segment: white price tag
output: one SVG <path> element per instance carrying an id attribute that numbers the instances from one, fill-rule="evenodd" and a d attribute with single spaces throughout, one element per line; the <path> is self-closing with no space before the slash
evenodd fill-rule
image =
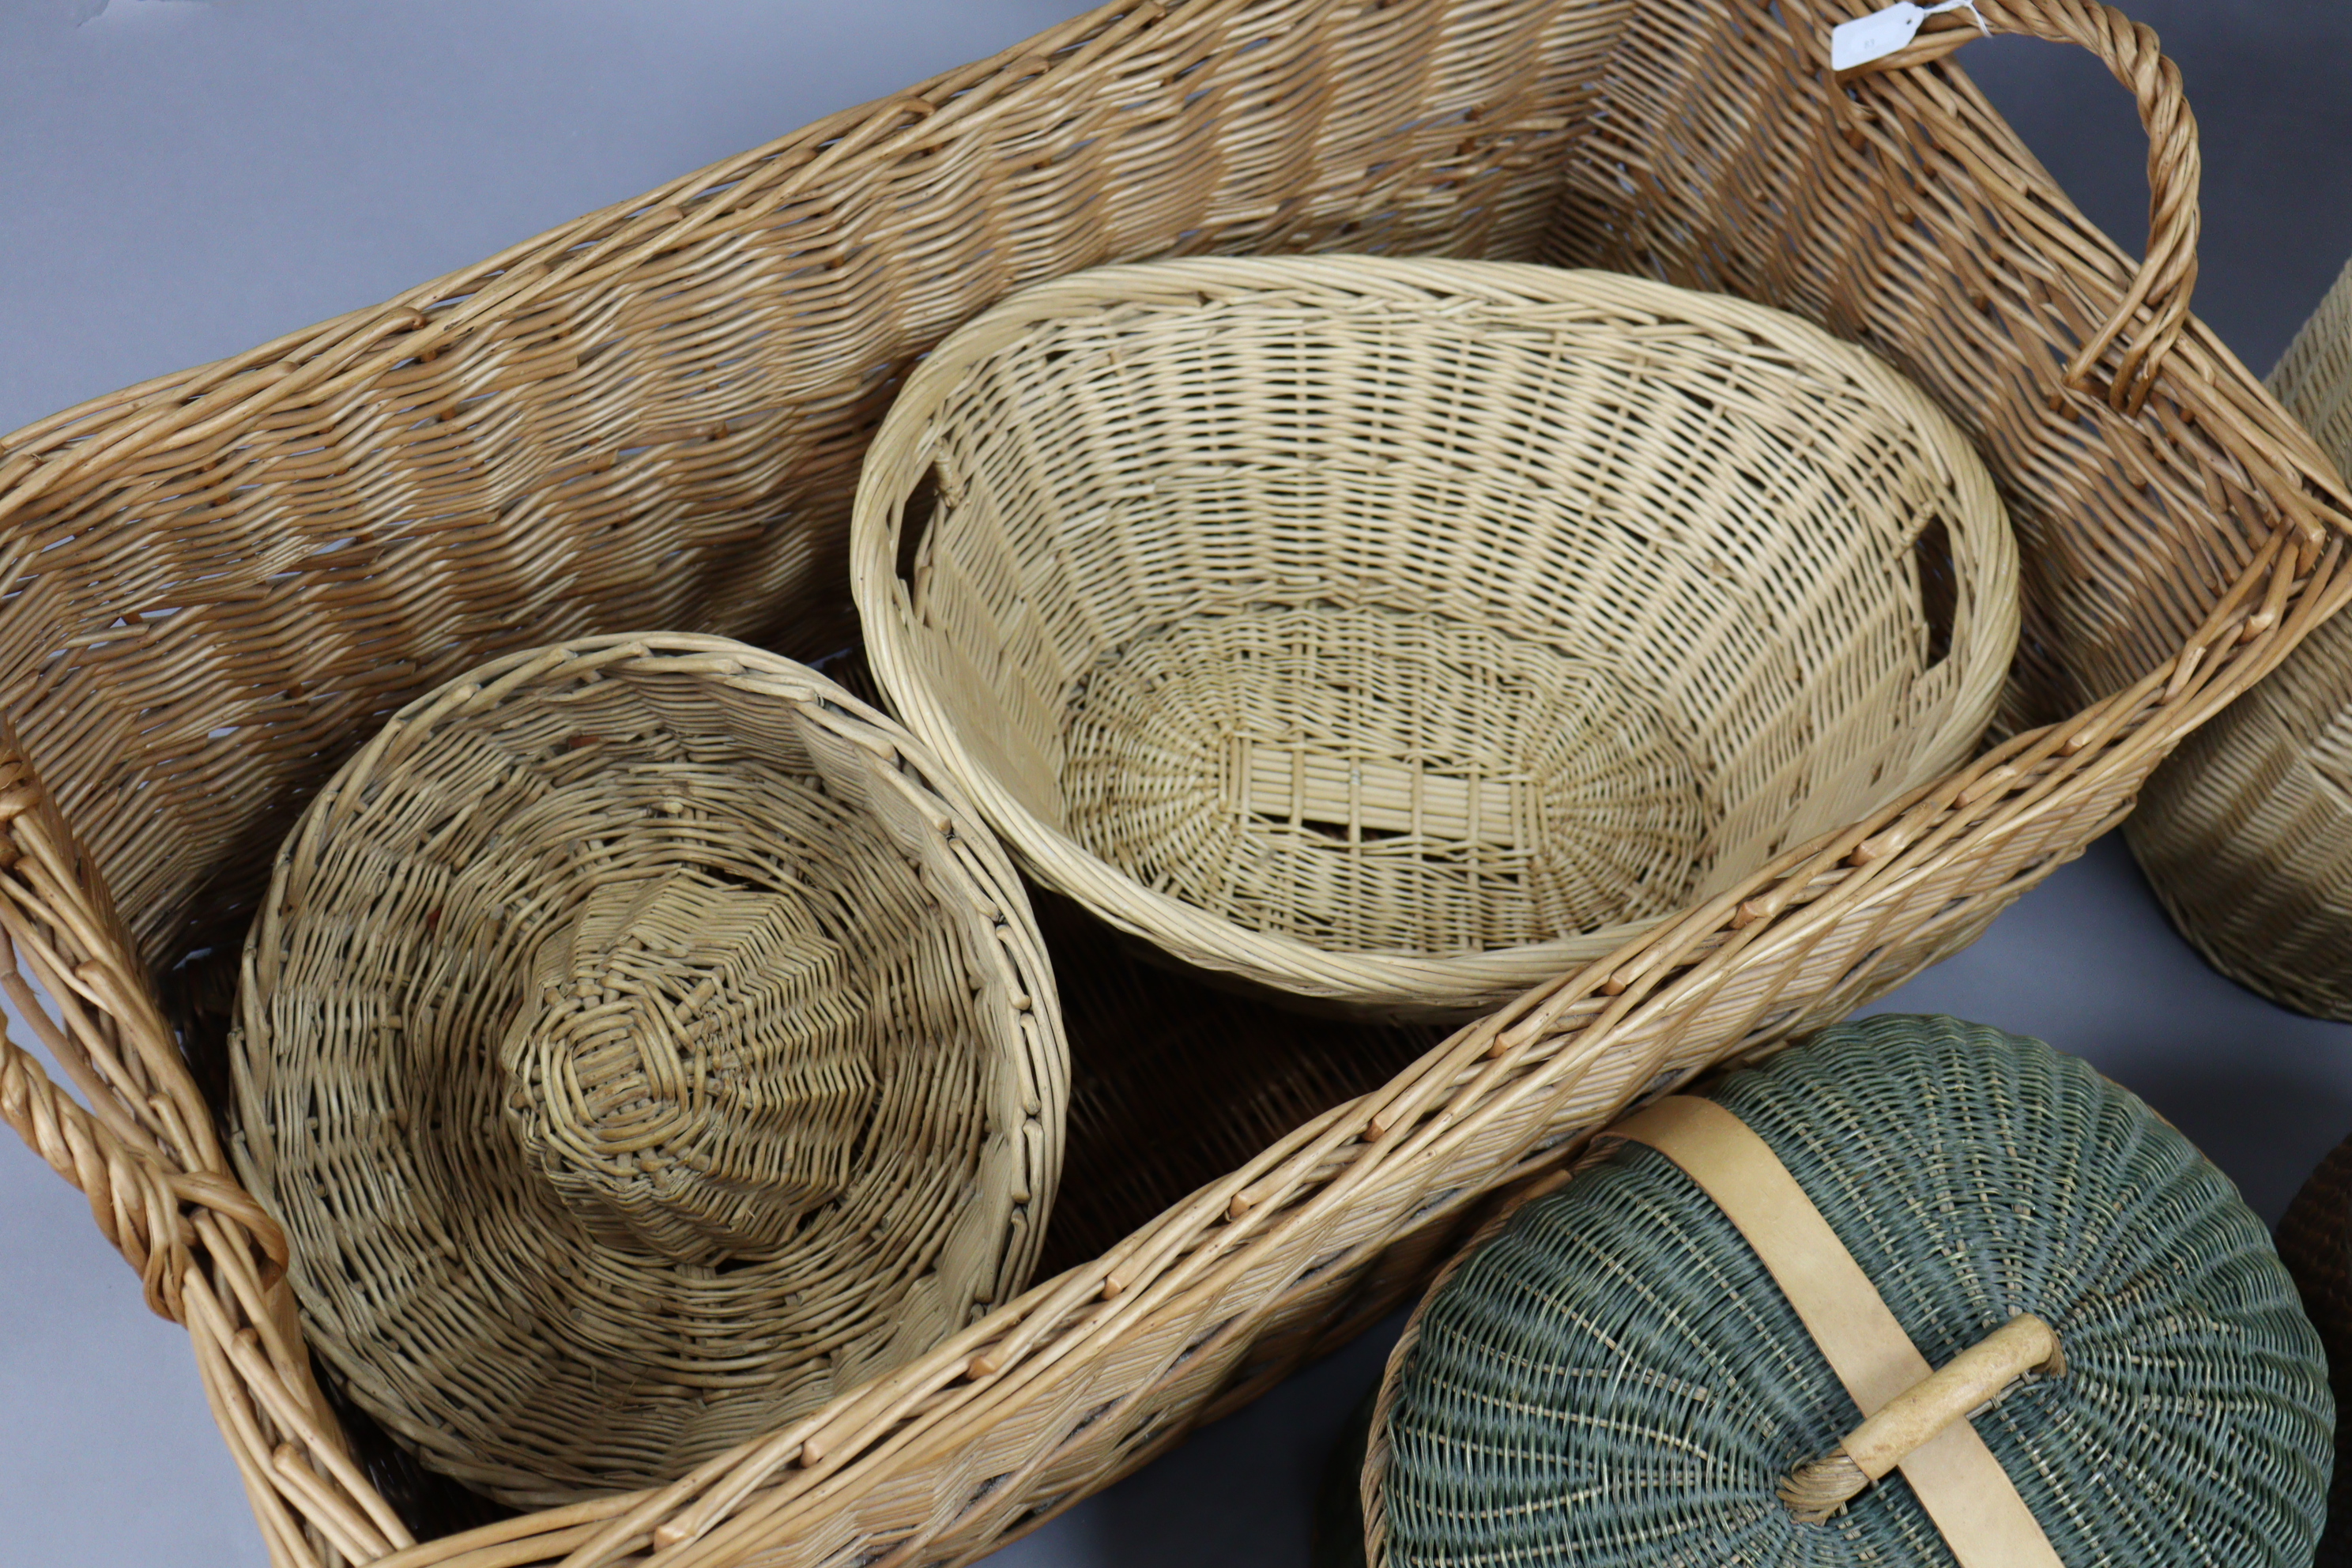
<path id="1" fill-rule="evenodd" d="M 1938 4 L 1923 5 L 1909 0 L 1898 0 L 1897 4 L 1838 26 L 1832 30 L 1832 70 L 1845 71 L 1891 55 L 1911 43 L 1928 16 L 1958 9 L 1968 9 L 1981 31 L 1990 31 L 1969 0 L 1944 0 Z"/>

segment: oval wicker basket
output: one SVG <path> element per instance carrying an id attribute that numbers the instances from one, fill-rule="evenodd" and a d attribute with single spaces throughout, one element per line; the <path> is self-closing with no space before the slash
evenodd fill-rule
<path id="1" fill-rule="evenodd" d="M 320 790 L 284 847 L 247 946 L 232 1053 L 236 1170 L 292 1244 L 289 1271 L 310 1342 L 346 1394 L 436 1469 L 513 1505 L 558 1506 L 586 1493 L 658 1484 L 922 1352 L 1019 1291 L 1036 1259 L 1061 1162 L 1068 1066 L 1050 971 L 1022 888 L 985 828 L 940 789 L 919 744 L 844 689 L 796 663 L 719 637 L 656 635 L 587 639 L 499 659 L 409 703 Z"/>
<path id="2" fill-rule="evenodd" d="M 2338 616 L 2319 626 L 2273 673 L 2182 745 L 2150 776 L 2126 835 L 2153 889 L 2182 933 L 2224 974 L 2284 1005 L 2319 1016 L 2352 1022 L 2352 619 Z M 2352 469 L 2352 266 L 2348 266 L 2272 373 L 2269 383 L 2289 411 L 2306 424 L 2340 468 Z"/>
<path id="3" fill-rule="evenodd" d="M 2010 902 L 2119 819 L 2152 765 L 2351 595 L 2340 541 L 2352 500 L 2306 435 L 2188 311 L 2197 234 L 2195 127 L 2153 36 L 2092 0 L 1975 0 L 1987 26 L 2087 47 L 2135 94 L 2150 136 L 2155 226 L 2139 262 L 2086 224 L 1948 57 L 1979 35 L 1963 12 L 1937 17 L 1905 52 L 1832 82 L 1826 39 L 1853 6 L 1677 0 L 1402 0 L 1382 6 L 1260 0 L 1120 1 L 986 60 L 822 122 L 363 311 L 40 421 L 0 446 L 0 970 L 57 1065 L 0 1041 L 0 1114 L 90 1201 L 94 1221 L 190 1342 L 268 1551 L 282 1568 L 600 1568 L 660 1552 L 663 1568 L 966 1562 L 1129 1472 L 1414 1294 L 1449 1237 L 1639 1097 L 1722 1058 L 1826 1024 L 1970 940 Z M 1636 273 L 1786 309 L 1875 353 L 1962 424 L 2000 485 L 2020 549 L 2022 627 L 2000 745 L 1906 797 L 1784 854 L 1666 927 L 1514 1000 L 1360 1097 L 1327 1110 L 937 1348 L 661 1488 L 467 1527 L 411 1504 L 311 1376 L 275 1225 L 240 1184 L 215 1131 L 236 954 L 280 842 L 310 797 L 401 703 L 506 650 L 653 625 L 746 637 L 808 658 L 840 648 L 851 620 L 844 554 L 857 460 L 905 371 L 952 330 L 1023 286 L 1087 267 L 1173 253 L 1345 251 L 1533 260 Z M 1158 1124 L 1118 1123 L 1140 1148 L 1199 1139 L 1192 1097 Z"/>
<path id="4" fill-rule="evenodd" d="M 956 332 L 911 375 L 868 452 L 852 529 L 851 579 L 883 689 L 1037 877 L 1180 960 L 1284 993 L 1377 1015 L 1464 1017 L 1622 945 L 1800 843 L 1941 774 L 1968 753 L 1991 713 L 2016 644 L 2016 552 L 1990 477 L 1948 417 L 1872 357 L 1781 311 L 1616 274 L 1499 264 L 1345 258 L 1200 259 L 1096 270 L 1031 289 Z"/>
<path id="5" fill-rule="evenodd" d="M 2334 1415 L 2323 1351 L 2263 1226 L 2220 1172 L 2137 1099 L 2044 1045 L 1954 1020 L 1893 1016 L 1833 1028 L 1759 1068 L 1619 1125 L 1626 1138 L 1449 1265 L 1391 1356 L 1360 1469 L 1366 1560 L 1374 1564 L 1906 1563 L 2111 1568 L 2187 1562 L 2293 1563 L 2307 1562 L 2322 1521 Z"/>

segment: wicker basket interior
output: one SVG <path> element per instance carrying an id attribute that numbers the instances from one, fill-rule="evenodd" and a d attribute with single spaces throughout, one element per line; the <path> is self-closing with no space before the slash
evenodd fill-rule
<path id="1" fill-rule="evenodd" d="M 1990 478 L 1952 422 L 1869 357 L 1788 315 L 1617 275 L 1482 264 L 1339 258 L 1203 261 L 1106 269 L 1034 289 L 954 335 L 911 380 L 872 448 L 853 535 L 853 564 L 878 670 L 895 702 L 1040 876 L 1185 959 L 1300 994 L 1430 1015 L 1466 1012 L 1620 945 L 1644 924 L 1709 896 L 1777 853 L 1937 775 L 1967 753 L 1993 708 L 2016 639 L 2015 552 Z"/>
<path id="2" fill-rule="evenodd" d="M 497 662 L 413 703 L 322 790 L 287 844 L 247 948 L 234 1064 L 238 1168 L 294 1242 L 292 1275 L 315 1345 L 348 1394 L 432 1468 L 510 1503 L 552 1506 L 588 1491 L 656 1484 L 927 1349 L 1026 1285 L 1057 1182 L 1067 1068 L 1049 970 L 1011 871 L 982 829 L 927 786 L 904 732 L 803 666 L 715 637 L 597 639 Z"/>

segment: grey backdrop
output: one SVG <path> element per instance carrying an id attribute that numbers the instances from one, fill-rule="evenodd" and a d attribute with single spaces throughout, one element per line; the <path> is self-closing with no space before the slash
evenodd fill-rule
<path id="1" fill-rule="evenodd" d="M 391 293 L 814 118 L 1003 47 L 1084 8 L 1069 0 L 0 0 L 0 431 L 119 385 L 218 356 Z M 212 1428 L 182 1331 L 146 1314 L 134 1278 L 98 1237 L 82 1200 L 9 1137 L 0 1137 L 0 1563 L 257 1568 L 265 1561 L 235 1472 Z M 2318 1157 L 2352 1127 L 2352 1029 L 2288 1016 L 2210 973 L 2166 926 L 2126 853 L 2111 838 L 2019 904 L 1981 942 L 1881 1004 L 1882 1010 L 1944 1010 L 2050 1038 L 2131 1085 L 2200 1142 L 2272 1218 Z M 2205 133 L 2205 244 L 2199 310 L 2258 372 L 2269 365 L 2352 250 L 2352 8 L 2336 0 L 2130 0 L 2180 62 Z M 1000 1556 L 1022 1566 L 1304 1563 L 1309 1493 L 1338 1422 L 1375 1374 L 1392 1323 Z M 2145 227 L 2144 145 L 2127 98 L 2086 55 L 2021 39 L 1973 45 L 1965 61 L 2065 187 L 2109 231 L 2135 245 Z"/>

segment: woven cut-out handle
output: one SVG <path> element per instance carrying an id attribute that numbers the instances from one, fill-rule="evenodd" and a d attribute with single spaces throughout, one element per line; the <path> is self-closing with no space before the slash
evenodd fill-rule
<path id="1" fill-rule="evenodd" d="M 2018 1316 L 1870 1415 L 1829 1454 L 1801 1465 L 1780 1484 L 1780 1497 L 1798 1520 L 1810 1523 L 1824 1522 L 1869 1485 L 1895 1470 L 1909 1456 L 2031 1373 L 2063 1375 L 2064 1356 L 2056 1331 L 2042 1320 L 2030 1313 Z"/>
<path id="2" fill-rule="evenodd" d="M 2146 310 L 2147 320 L 2129 339 L 2106 396 L 2111 407 L 2134 414 L 2143 405 L 2186 323 L 2198 268 L 2201 164 L 2197 130 L 2177 66 L 2162 53 L 2157 33 L 2098 0 L 1977 0 L 1974 10 L 1990 32 L 2020 34 L 2077 45 L 2101 57 L 2117 80 L 2133 91 L 2149 142 L 2150 222 L 2146 254 L 2129 288 L 2099 330 L 2082 344 L 2063 374 L 2064 387 L 2083 388 L 2095 364 Z M 1948 14 L 1905 48 L 1844 74 L 1849 77 L 1930 63 L 1983 35 L 1966 11 Z M 2023 195 L 1995 186 L 1987 193 L 1997 197 Z"/>

